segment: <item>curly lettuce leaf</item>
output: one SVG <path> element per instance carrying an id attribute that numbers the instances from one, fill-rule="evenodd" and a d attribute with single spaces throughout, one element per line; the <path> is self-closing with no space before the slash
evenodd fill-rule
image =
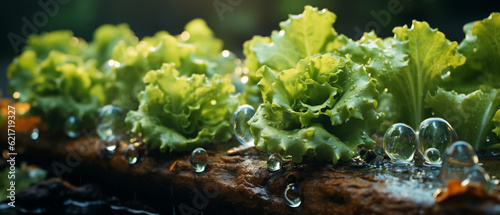
<path id="1" fill-rule="evenodd" d="M 305 6 L 304 13 L 297 15 L 290 15 L 288 20 L 280 23 L 281 31 L 273 31 L 270 37 L 254 36 L 252 40 L 245 42 L 244 47 L 244 53 L 246 57 L 245 65 L 248 69 L 248 74 L 249 80 L 246 85 L 251 90 L 244 95 L 247 101 L 252 101 L 256 99 L 252 97 L 260 97 L 254 87 L 260 79 L 256 72 L 258 68 L 265 65 L 273 70 L 278 71 L 289 69 L 295 67 L 298 62 L 303 58 L 317 54 L 323 54 L 333 50 L 341 46 L 337 40 L 337 33 L 332 26 L 336 19 L 336 15 L 325 9 L 319 11 L 317 7 Z"/>
<path id="2" fill-rule="evenodd" d="M 145 142 L 153 148 L 158 148 L 163 152 L 168 151 L 186 151 L 217 141 L 228 141 L 231 137 L 231 128 L 229 122 L 233 112 L 239 104 L 237 96 L 231 95 L 235 90 L 229 78 L 216 75 L 210 79 L 203 75 L 194 74 L 189 77 L 181 76 L 173 64 L 164 64 L 160 70 L 152 70 L 145 75 L 144 82 L 148 85 L 139 95 L 140 104 L 138 110 L 128 112 L 125 122 L 130 126 L 133 133 L 142 132 Z"/>
<path id="3" fill-rule="evenodd" d="M 374 143 L 369 134 L 378 127 L 382 119 L 381 114 L 375 112 L 378 93 L 376 89 L 376 80 L 369 77 L 364 68 L 345 58 L 325 54 L 320 56 L 308 57 L 300 61 L 295 68 L 283 71 L 276 74 L 267 66 L 262 67 L 258 72 L 263 77 L 258 87 L 262 91 L 264 103 L 257 110 L 255 115 L 249 122 L 251 131 L 255 138 L 255 145 L 260 150 L 268 152 L 277 152 L 292 156 L 293 162 L 302 162 L 302 156 L 310 156 L 316 154 L 319 160 L 327 160 L 335 163 L 339 160 L 348 160 L 356 154 L 358 146 L 372 147 Z"/>
<path id="4" fill-rule="evenodd" d="M 441 88 L 438 89 L 435 95 L 428 94 L 426 98 L 426 102 L 435 112 L 437 116 L 440 116 L 447 120 L 457 132 L 459 134 L 459 138 L 468 142 L 477 150 L 485 150 L 493 143 L 495 138 L 494 130 L 494 118 L 495 114 L 500 107 L 500 90 L 489 87 L 482 87 L 481 89 L 468 94 L 460 94 L 454 91 L 446 91 Z"/>
<path id="5" fill-rule="evenodd" d="M 348 56 L 353 62 L 364 65 L 369 75 L 377 78 L 379 82 L 378 89 L 381 92 L 378 98 L 379 104 L 376 110 L 385 114 L 385 122 L 380 126 L 380 131 L 384 131 L 391 125 L 401 120 L 401 108 L 398 103 L 393 94 L 388 91 L 387 85 L 393 84 L 391 78 L 379 78 L 383 75 L 387 75 L 388 71 L 399 70 L 408 65 L 407 59 L 408 55 L 402 52 L 404 44 L 397 41 L 391 38 L 381 39 L 373 32 L 364 33 L 360 40 L 356 41 L 346 38 L 340 38 L 340 42 L 344 45 L 340 48 L 332 52 L 332 54 L 340 56 Z"/>
<path id="6" fill-rule="evenodd" d="M 40 115 L 45 122 L 49 123 L 54 130 L 61 128 L 61 124 L 70 116 L 74 116 L 81 120 L 84 127 L 90 126 L 96 114 L 99 103 L 96 97 L 90 93 L 92 83 L 88 73 L 89 68 L 86 67 L 81 57 L 67 55 L 57 51 L 51 51 L 46 59 L 41 60 L 37 59 L 37 53 L 32 50 L 26 50 L 9 65 L 7 75 L 10 80 L 9 87 L 12 92 L 20 92 L 19 101 L 31 104 L 31 112 L 36 115 Z"/>

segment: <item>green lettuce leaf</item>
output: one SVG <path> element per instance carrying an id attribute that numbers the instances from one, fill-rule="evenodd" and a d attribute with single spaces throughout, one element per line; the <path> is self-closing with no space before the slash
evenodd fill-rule
<path id="1" fill-rule="evenodd" d="M 452 118 L 455 122 L 452 126 L 456 127 L 460 138 L 468 141 L 473 145 L 476 150 L 482 150 L 494 148 L 498 148 L 498 135 L 500 131 L 498 127 L 498 120 L 500 116 L 498 90 L 500 86 L 500 73 L 498 69 L 500 65 L 500 13 L 492 13 L 487 19 L 469 23 L 464 26 L 465 38 L 458 47 L 458 51 L 467 58 L 465 64 L 457 68 L 450 76 L 443 86 L 451 92 L 441 90 L 433 97 L 427 98 L 429 106 L 433 107 L 438 114 L 446 114 L 444 117 Z M 451 101 L 451 104 L 444 105 L 444 101 Z M 453 91 L 456 91 L 465 94 L 458 94 Z"/>
<path id="2" fill-rule="evenodd" d="M 248 74 L 249 80 L 246 87 L 251 90 L 244 94 L 245 99 L 255 106 L 260 102 L 255 102 L 255 97 L 260 97 L 254 86 L 259 82 L 260 78 L 256 72 L 258 68 L 264 65 L 275 71 L 279 71 L 289 69 L 295 67 L 300 60 L 306 57 L 329 52 L 341 46 L 337 40 L 337 33 L 332 26 L 336 19 L 336 15 L 325 9 L 319 11 L 317 7 L 305 6 L 304 13 L 297 15 L 290 15 L 288 20 L 280 23 L 281 31 L 273 31 L 270 37 L 255 36 L 252 40 L 245 42 L 244 47 L 244 53 L 246 57 L 245 65 L 248 69 Z"/>
<path id="3" fill-rule="evenodd" d="M 399 122 L 409 123 L 415 129 L 426 116 L 424 102 L 425 95 L 429 92 L 434 92 L 442 81 L 441 77 L 442 73 L 451 67 L 456 67 L 465 63 L 465 58 L 457 52 L 457 43 L 448 41 L 443 34 L 435 29 L 433 29 L 425 22 L 413 21 L 411 29 L 406 26 L 394 28 L 395 37 L 383 40 L 371 36 L 359 45 L 365 54 L 362 58 L 367 59 L 365 64 L 368 70 L 380 83 L 380 88 L 384 88 L 387 92 L 392 94 L 396 102 L 391 103 L 400 106 L 395 108 L 401 111 Z"/>
<path id="4" fill-rule="evenodd" d="M 320 56 L 308 57 L 300 61 L 294 68 L 275 74 L 268 66 L 264 66 L 257 72 L 263 77 L 258 87 L 262 91 L 264 103 L 257 110 L 255 115 L 249 122 L 251 131 L 255 138 L 255 145 L 260 150 L 268 152 L 277 152 L 292 156 L 293 162 L 302 162 L 302 156 L 317 155 L 318 159 L 331 161 L 335 163 L 339 160 L 347 160 L 355 156 L 358 146 L 372 147 L 374 143 L 370 136 L 371 132 L 377 129 L 382 119 L 381 114 L 375 112 L 378 93 L 375 79 L 370 78 L 363 67 L 345 58 L 325 54 Z"/>
<path id="5" fill-rule="evenodd" d="M 383 76 L 394 75 L 387 71 L 401 70 L 408 65 L 408 54 L 401 51 L 405 49 L 404 44 L 392 38 L 381 39 L 373 32 L 364 33 L 359 41 L 352 41 L 351 39 L 340 37 L 339 41 L 344 45 L 340 48 L 332 52 L 332 54 L 340 56 L 347 56 L 356 63 L 364 65 L 369 75 L 377 78 L 379 82 L 378 89 L 381 92 L 378 98 L 379 104 L 376 110 L 378 112 L 383 112 L 385 115 L 385 120 L 379 130 L 383 132 L 391 125 L 398 122 L 403 118 L 401 114 L 401 106 L 393 94 L 389 92 L 387 86 L 392 84 L 392 77 L 380 77 Z"/>
<path id="6" fill-rule="evenodd" d="M 459 44 L 458 51 L 465 56 L 467 60 L 464 65 L 458 68 L 457 71 L 451 74 L 450 82 L 451 82 L 447 88 L 469 93 L 479 88 L 479 85 L 489 85 L 498 88 L 500 87 L 500 73 L 498 69 L 500 65 L 500 13 L 492 13 L 489 17 L 483 20 L 469 23 L 464 26 L 464 31 L 466 35 L 465 39 Z"/>
<path id="7" fill-rule="evenodd" d="M 173 64 L 164 64 L 161 69 L 148 72 L 143 79 L 147 86 L 139 95 L 140 104 L 138 110 L 129 112 L 125 120 L 133 133 L 141 132 L 144 136 L 144 141 L 153 148 L 158 148 L 162 151 L 186 151 L 217 141 L 228 141 L 231 137 L 231 128 L 229 122 L 233 112 L 239 104 L 237 96 L 231 95 L 235 90 L 229 78 L 215 75 L 210 80 L 204 75 L 193 74 L 191 77 L 181 76 Z"/>
<path id="8" fill-rule="evenodd" d="M 460 94 L 454 91 L 446 91 L 440 87 L 434 95 L 428 94 L 426 98 L 426 103 L 435 111 L 436 115 L 442 117 L 450 123 L 457 132 L 460 139 L 468 142 L 477 150 L 486 150 L 492 143 L 496 143 L 495 133 L 498 129 L 493 130 L 498 118 L 494 118 L 495 114 L 500 107 L 500 90 L 489 87 L 482 87 L 481 89 L 468 94 Z"/>

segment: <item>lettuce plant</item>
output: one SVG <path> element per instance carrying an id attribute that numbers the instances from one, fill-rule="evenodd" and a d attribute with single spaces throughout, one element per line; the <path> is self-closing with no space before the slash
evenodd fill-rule
<path id="1" fill-rule="evenodd" d="M 225 142 L 231 138 L 231 128 L 229 122 L 233 112 L 239 104 L 237 96 L 231 94 L 236 91 L 229 78 L 215 75 L 210 79 L 204 75 L 194 74 L 190 77 L 182 76 L 175 68 L 175 64 L 165 64 L 158 70 L 152 70 L 145 75 L 144 82 L 148 85 L 139 95 L 139 105 L 138 110 L 128 112 L 125 122 L 130 126 L 133 133 L 141 132 L 144 136 L 144 141 L 153 148 L 158 148 L 162 151 L 187 151 L 217 141 Z"/>
<path id="2" fill-rule="evenodd" d="M 277 152 L 287 155 L 291 155 L 294 162 L 302 162 L 302 156 L 316 155 L 318 159 L 330 161 L 335 163 L 339 160 L 347 160 L 355 156 L 359 145 L 371 148 L 374 142 L 370 137 L 371 132 L 377 129 L 382 119 L 381 114 L 375 112 L 374 110 L 377 105 L 376 99 L 378 95 L 376 88 L 377 81 L 367 75 L 365 68 L 345 58 L 325 54 L 308 57 L 298 62 L 295 68 L 282 71 L 276 74 L 268 67 L 264 66 L 256 72 L 263 77 L 258 86 L 262 92 L 264 103 L 256 110 L 256 114 L 249 122 L 251 131 L 255 138 L 255 145 L 260 150 L 268 152 Z"/>
<path id="3" fill-rule="evenodd" d="M 98 99 L 91 94 L 92 84 L 92 80 L 91 76 L 98 72 L 96 68 L 86 64 L 84 60 L 81 56 L 82 51 L 82 47 L 86 47 L 85 42 L 75 38 L 70 32 L 62 31 L 58 31 L 37 36 L 31 36 L 28 41 L 28 45 L 25 50 L 21 55 L 14 59 L 7 69 L 7 76 L 10 80 L 9 83 L 11 92 L 19 92 L 20 96 L 19 101 L 31 104 L 31 112 L 36 115 L 40 115 L 44 121 L 51 125 L 52 130 L 61 129 L 61 124 L 70 116 L 74 116 L 78 118 L 86 125 L 90 125 L 96 115 L 99 104 Z"/>

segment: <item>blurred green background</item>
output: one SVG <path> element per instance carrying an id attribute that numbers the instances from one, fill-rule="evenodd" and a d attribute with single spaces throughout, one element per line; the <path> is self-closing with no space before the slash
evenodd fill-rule
<path id="1" fill-rule="evenodd" d="M 76 36 L 91 41 L 94 30 L 102 24 L 109 24 L 127 23 L 139 38 L 153 35 L 156 31 L 165 30 L 173 34 L 181 33 L 185 24 L 195 18 L 203 18 L 214 31 L 216 36 L 224 41 L 224 47 L 243 58 L 242 45 L 244 41 L 251 39 L 253 35 L 269 36 L 273 29 L 279 29 L 279 22 L 286 20 L 289 14 L 297 14 L 302 12 L 305 5 L 310 5 L 322 8 L 327 8 L 337 14 L 337 20 L 334 26 L 337 31 L 357 40 L 360 36 L 360 32 L 373 29 L 382 37 L 392 36 L 393 27 L 411 23 L 412 19 L 427 21 L 432 27 L 444 32 L 448 39 L 460 42 L 464 36 L 462 29 L 463 25 L 469 22 L 486 18 L 491 12 L 500 11 L 500 2 L 481 0 L 472 1 L 404 0 L 384 0 L 380 1 L 356 0 L 347 1 L 321 0 L 274 0 L 270 1 L 258 0 L 190 0 L 178 1 L 156 0 L 46 0 L 35 1 L 31 0 L 19 0 L 17 1 L 4 1 L 0 10 L 0 89 L 3 97 L 11 96 L 6 91 L 7 87 L 6 68 L 15 56 L 19 55 L 20 51 L 16 52 L 14 46 L 9 40 L 8 35 L 16 34 L 24 38 L 23 27 L 28 22 L 33 23 L 33 19 L 38 17 L 40 22 L 46 21 L 41 27 L 36 27 L 38 33 L 60 29 L 68 29 L 73 31 Z M 49 4 L 50 2 L 58 4 L 58 10 L 48 7 L 55 13 L 49 14 L 40 3 Z M 43 20 L 44 13 L 48 20 Z M 22 50 L 22 43 L 18 48 Z"/>

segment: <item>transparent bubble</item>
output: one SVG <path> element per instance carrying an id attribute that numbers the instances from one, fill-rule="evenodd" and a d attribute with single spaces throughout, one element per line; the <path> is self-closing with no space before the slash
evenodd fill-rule
<path id="1" fill-rule="evenodd" d="M 474 150 L 471 145 L 466 142 L 462 141 L 457 141 L 448 147 L 444 152 L 442 156 L 442 162 L 440 175 L 440 179 L 442 183 L 447 184 L 450 180 L 454 179 L 459 181 L 463 181 L 467 177 L 467 173 L 470 168 L 478 164 L 478 158 Z"/>
<path id="2" fill-rule="evenodd" d="M 408 162 L 412 161 L 417 145 L 418 139 L 417 135 L 413 129 L 407 125 L 402 123 L 396 123 L 389 127 L 384 136 L 383 141 L 383 146 L 384 150 L 391 159 L 400 162 Z"/>
<path id="3" fill-rule="evenodd" d="M 67 136 L 71 138 L 74 138 L 78 136 L 81 128 L 81 124 L 79 120 L 75 117 L 73 116 L 71 116 L 67 118 L 64 124 L 64 130 Z"/>
<path id="4" fill-rule="evenodd" d="M 33 128 L 31 131 L 30 138 L 35 141 L 37 141 L 39 137 L 39 129 L 37 128 Z"/>
<path id="5" fill-rule="evenodd" d="M 441 163 L 441 155 L 440 151 L 435 148 L 429 148 L 424 152 L 424 156 L 429 162 L 430 163 Z"/>
<path id="6" fill-rule="evenodd" d="M 248 105 L 242 105 L 234 112 L 231 120 L 234 132 L 234 133 L 239 141 L 239 142 L 243 144 L 243 145 L 252 146 L 254 145 L 254 138 L 250 131 L 250 127 L 248 123 L 248 121 L 252 118 L 255 113 L 255 109 L 252 106 Z"/>
<path id="7" fill-rule="evenodd" d="M 191 154 L 190 161 L 192 167 L 195 171 L 195 172 L 199 173 L 204 171 L 207 165 L 208 161 L 208 155 L 205 149 L 201 148 L 197 148 L 193 150 Z"/>
<path id="8" fill-rule="evenodd" d="M 99 109 L 99 122 L 97 126 L 97 133 L 103 141 L 110 142 L 121 139 L 126 130 L 126 127 L 124 121 L 125 115 L 123 110 L 119 107 L 110 105 L 107 105 Z"/>
<path id="9" fill-rule="evenodd" d="M 474 186 L 483 188 L 486 191 L 490 191 L 490 185 L 491 187 L 489 174 L 481 167 L 477 165 L 475 165 L 467 170 L 467 177 L 461 182 L 462 186 Z"/>
<path id="10" fill-rule="evenodd" d="M 423 152 L 426 163 L 435 164 L 440 164 L 442 161 L 441 157 L 438 159 L 434 157 L 430 159 L 425 153 L 428 149 L 433 148 L 437 150 L 436 152 L 443 152 L 452 143 L 458 140 L 457 134 L 450 124 L 442 118 L 429 118 L 423 121 L 422 121 L 419 127 L 419 138 L 420 142 L 419 147 L 419 151 Z M 430 156 L 436 156 L 438 153 L 431 153 Z"/>
<path id="11" fill-rule="evenodd" d="M 129 163 L 130 164 L 135 164 L 138 160 L 139 156 L 139 152 L 134 145 L 135 144 L 129 144 L 125 150 L 123 155 Z"/>
<path id="12" fill-rule="evenodd" d="M 284 194 L 284 201 L 286 205 L 293 208 L 298 207 L 299 207 L 302 201 L 302 200 L 298 187 L 293 184 L 295 183 L 290 183 L 286 188 Z"/>
<path id="13" fill-rule="evenodd" d="M 103 143 L 105 147 L 106 150 L 110 152 L 114 152 L 117 147 L 118 140 L 114 140 L 112 141 L 104 141 Z"/>
<path id="14" fill-rule="evenodd" d="M 275 153 L 275 154 L 270 155 L 267 161 L 267 166 L 268 170 L 272 172 L 280 170 L 282 167 L 283 160 L 281 156 L 279 154 Z"/>

